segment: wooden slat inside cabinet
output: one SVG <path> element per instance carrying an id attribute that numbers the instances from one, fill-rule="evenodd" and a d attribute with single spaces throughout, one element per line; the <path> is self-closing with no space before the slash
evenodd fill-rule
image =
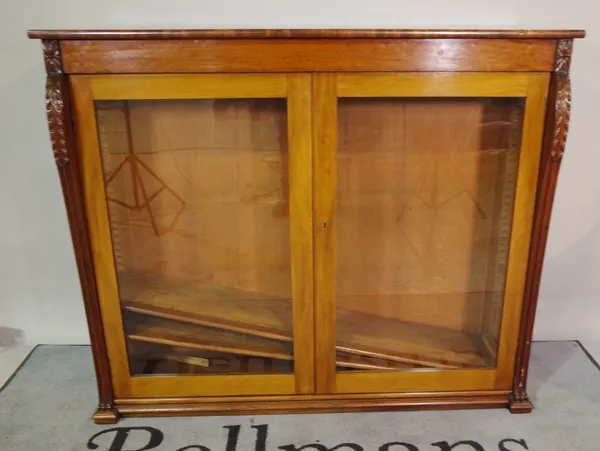
<path id="1" fill-rule="evenodd" d="M 291 343 L 233 332 L 227 330 L 170 320 L 155 316 L 142 315 L 129 313 L 127 333 L 127 339 L 139 343 L 164 345 L 166 350 L 161 353 L 154 350 L 148 356 L 140 355 L 148 360 L 168 360 L 193 365 L 209 367 L 210 359 L 206 358 L 206 351 L 212 354 L 217 353 L 249 357 L 261 357 L 274 360 L 294 360 Z M 343 368 L 370 370 L 392 370 L 414 368 L 419 366 L 366 356 L 358 356 L 351 353 L 344 353 L 338 352 L 336 359 L 336 365 Z M 134 349 L 133 355 L 137 356 Z"/>
<path id="2" fill-rule="evenodd" d="M 150 276 L 143 274 L 121 274 L 119 280 L 124 309 L 131 312 L 240 333 L 286 342 L 292 342 L 291 326 L 292 316 L 290 300 L 241 290 L 219 287 L 163 276 Z M 487 360 L 485 346 L 475 335 L 455 330 L 406 322 L 353 311 L 340 310 L 337 315 L 342 324 L 341 331 L 349 331 L 338 336 L 337 351 L 352 355 L 358 355 L 413 365 L 436 368 L 483 367 Z"/>
<path id="3" fill-rule="evenodd" d="M 250 336 L 222 329 L 203 327 L 177 321 L 166 320 L 159 317 L 146 316 L 142 321 L 128 321 L 129 328 L 127 332 L 128 339 L 150 343 L 155 343 L 173 346 L 178 346 L 195 349 L 222 352 L 252 356 L 257 356 L 285 360 L 293 360 L 292 350 L 289 343 L 264 338 L 256 336 Z"/>

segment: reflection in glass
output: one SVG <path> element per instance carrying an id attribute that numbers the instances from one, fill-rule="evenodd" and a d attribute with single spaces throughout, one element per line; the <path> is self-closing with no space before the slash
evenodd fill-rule
<path id="1" fill-rule="evenodd" d="M 104 101 L 96 103 L 98 129 L 119 287 L 132 374 L 291 373 L 293 369 L 291 302 L 286 105 L 285 99 L 189 100 Z"/>
<path id="2" fill-rule="evenodd" d="M 338 102 L 337 279 L 337 349 L 349 355 L 378 360 L 378 370 L 479 368 L 495 366 L 499 335 L 523 116 L 523 99 L 462 98 L 458 99 L 342 98 Z M 338 365 L 338 372 L 349 370 Z"/>

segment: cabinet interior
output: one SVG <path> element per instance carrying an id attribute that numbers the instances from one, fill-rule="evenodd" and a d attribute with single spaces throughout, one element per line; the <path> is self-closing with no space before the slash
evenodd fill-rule
<path id="1" fill-rule="evenodd" d="M 132 374 L 292 373 L 294 369 L 291 287 L 288 144 L 286 99 L 183 100 L 99 101 L 95 104 L 116 269 Z M 338 102 L 337 202 L 336 365 L 338 371 L 409 371 L 433 369 L 491 368 L 496 365 L 523 114 L 522 98 L 341 98 Z"/>

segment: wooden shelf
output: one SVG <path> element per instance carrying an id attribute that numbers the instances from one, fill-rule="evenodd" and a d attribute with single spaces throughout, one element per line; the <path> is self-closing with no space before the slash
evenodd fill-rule
<path id="1" fill-rule="evenodd" d="M 337 352 L 336 355 L 336 366 L 343 369 L 366 370 L 388 371 L 421 368 L 421 366 L 408 364 L 400 362 L 386 360 Z"/>
<path id="2" fill-rule="evenodd" d="M 124 310 L 154 317 L 212 328 L 219 331 L 204 335 L 198 333 L 205 329 L 184 325 L 178 326 L 176 332 L 168 328 L 177 323 L 171 322 L 169 327 L 159 327 L 157 322 L 150 328 L 146 327 L 142 333 L 136 332 L 132 338 L 183 346 L 182 341 L 198 349 L 209 349 L 210 343 L 216 342 L 223 346 L 224 340 L 231 352 L 291 359 L 291 351 L 283 352 L 284 346 L 292 340 L 292 309 L 290 300 L 236 289 L 217 287 L 169 277 L 122 273 L 118 276 Z M 468 368 L 487 367 L 490 360 L 489 354 L 478 335 L 450 329 L 413 323 L 352 311 L 337 309 L 337 351 L 346 355 L 358 355 L 381 360 L 370 366 L 366 363 L 357 363 L 353 367 L 347 358 L 341 359 L 338 366 L 360 368 L 387 369 L 391 362 L 434 368 Z M 248 336 L 257 338 L 258 352 Z M 233 339 L 241 334 L 247 335 L 243 340 Z"/>
<path id="3" fill-rule="evenodd" d="M 355 354 L 393 361 L 434 368 L 458 368 L 481 367 L 487 366 L 485 360 L 482 356 L 484 351 L 476 336 L 465 332 L 401 321 L 378 316 L 338 309 L 337 314 L 337 339 L 336 350 L 351 354 Z"/>
<path id="4" fill-rule="evenodd" d="M 187 281 L 167 276 L 127 273 L 120 273 L 118 278 L 121 298 L 125 309 L 129 311 L 247 334 L 255 336 L 290 342 L 292 341 L 292 317 L 290 300 L 229 288 L 219 287 Z"/>
<path id="5" fill-rule="evenodd" d="M 184 363 L 190 365 L 197 365 L 197 361 L 206 358 L 206 351 L 214 353 L 228 353 L 246 357 L 252 356 L 278 360 L 293 360 L 292 347 L 289 343 L 200 326 L 149 316 L 134 314 L 128 314 L 125 319 L 128 340 L 148 344 L 159 344 L 169 347 L 163 352 L 151 351 L 146 347 L 146 355 L 153 360 L 160 359 Z M 416 366 L 374 358 L 341 353 L 336 355 L 336 366 L 343 368 L 377 370 L 392 370 L 415 367 Z"/>
<path id="6" fill-rule="evenodd" d="M 186 374 L 225 374 L 230 375 L 234 374 L 269 373 L 294 373 L 294 361 L 242 355 L 184 347 L 145 342 L 128 339 L 128 348 L 131 372 L 136 375 L 151 374 L 179 375 Z"/>
<path id="7" fill-rule="evenodd" d="M 255 336 L 249 336 L 221 329 L 201 327 L 176 321 L 172 321 L 157 317 L 145 316 L 142 321 L 126 320 L 127 335 L 130 340 L 210 351 L 222 352 L 247 356 L 254 356 L 285 360 L 293 360 L 292 347 L 290 343 L 267 339 Z"/>

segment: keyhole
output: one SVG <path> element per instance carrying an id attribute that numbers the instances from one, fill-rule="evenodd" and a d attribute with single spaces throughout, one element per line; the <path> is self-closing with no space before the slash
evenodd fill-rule
<path id="1" fill-rule="evenodd" d="M 327 227 L 327 223 L 325 222 L 323 222 L 323 228 L 326 229 Z"/>

